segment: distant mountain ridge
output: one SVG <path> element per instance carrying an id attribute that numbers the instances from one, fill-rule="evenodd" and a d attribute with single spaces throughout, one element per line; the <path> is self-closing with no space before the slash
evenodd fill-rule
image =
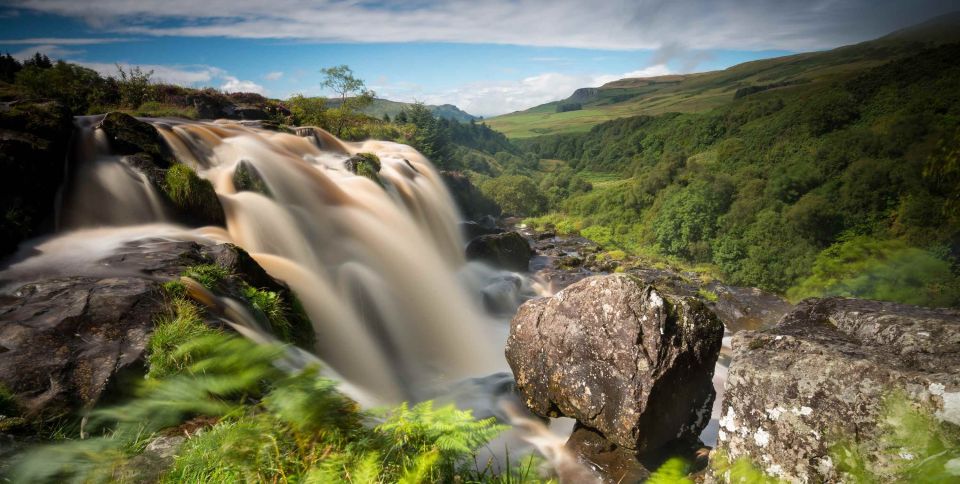
<path id="1" fill-rule="evenodd" d="M 828 81 L 886 63 L 911 54 L 927 47 L 960 42 L 960 12 L 954 12 L 889 34 L 877 39 L 826 51 L 803 53 L 742 63 L 720 71 L 641 78 L 627 78 L 609 82 L 601 86 L 577 89 L 570 97 L 531 108 L 487 119 L 488 125 L 514 139 L 556 134 L 585 132 L 595 125 L 614 119 L 640 115 L 656 115 L 672 112 L 686 113 L 707 111 L 727 104 L 739 97 L 770 89 L 786 89 L 806 83 Z"/>
<path id="2" fill-rule="evenodd" d="M 396 117 L 400 112 L 411 107 L 413 103 L 402 102 L 379 98 L 375 98 L 371 105 L 362 110 L 363 113 L 375 117 L 382 118 L 384 114 L 389 115 L 391 119 Z M 456 106 L 451 104 L 444 104 L 440 105 L 425 105 L 435 117 L 463 122 L 468 122 L 479 118 L 460 109 Z M 334 107 L 339 105 L 340 100 L 331 98 L 326 100 L 328 105 Z"/>

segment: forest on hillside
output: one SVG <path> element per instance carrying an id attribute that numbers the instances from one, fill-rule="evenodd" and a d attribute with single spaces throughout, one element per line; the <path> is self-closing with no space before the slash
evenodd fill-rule
<path id="1" fill-rule="evenodd" d="M 957 164 L 960 129 L 960 45 L 950 44 L 864 71 L 828 81 L 789 86 L 738 95 L 728 105 L 707 112 L 623 118 L 597 125 L 587 133 L 540 137 L 516 142 L 539 159 L 565 160 L 555 172 L 528 171 L 527 175 L 540 179 L 544 196 L 527 207 L 526 215 L 543 215 L 531 221 L 584 235 L 604 245 L 712 269 L 730 283 L 756 286 L 798 298 L 827 294 L 858 296 L 938 306 L 960 304 L 960 217 L 956 206 L 960 195 L 960 171 Z M 548 197 L 546 191 L 574 186 L 560 197 Z"/>

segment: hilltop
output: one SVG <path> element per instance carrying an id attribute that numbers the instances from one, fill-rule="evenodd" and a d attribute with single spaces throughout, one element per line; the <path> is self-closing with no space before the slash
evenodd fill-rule
<path id="1" fill-rule="evenodd" d="M 585 132 L 596 125 L 609 120 L 638 115 L 656 115 L 670 112 L 689 113 L 703 112 L 727 105 L 737 98 L 761 91 L 773 89 L 788 89 L 802 84 L 831 82 L 912 54 L 923 48 L 960 41 L 960 13 L 952 13 L 890 34 L 874 40 L 821 52 L 804 53 L 743 63 L 723 70 L 691 74 L 617 80 L 595 88 L 579 88 L 571 97 L 487 120 L 488 125 L 512 138 L 526 138 L 553 134 Z"/>
<path id="2" fill-rule="evenodd" d="M 414 103 L 409 103 L 378 98 L 375 98 L 371 104 L 360 111 L 375 118 L 382 118 L 384 114 L 388 115 L 391 119 L 396 117 L 403 110 L 409 111 Z M 451 104 L 444 104 L 440 105 L 424 105 L 435 117 L 445 119 L 461 122 L 468 122 L 479 118 L 466 112 Z M 329 107 L 337 107 L 341 102 L 337 99 L 327 99 L 326 102 Z"/>

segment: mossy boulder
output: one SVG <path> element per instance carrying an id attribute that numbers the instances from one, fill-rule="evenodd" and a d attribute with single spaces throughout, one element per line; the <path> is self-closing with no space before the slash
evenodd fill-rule
<path id="1" fill-rule="evenodd" d="M 164 180 L 161 188 L 182 216 L 194 223 L 202 225 L 225 225 L 224 213 L 218 197 L 210 181 L 200 178 L 191 168 L 178 162 L 165 171 Z"/>
<path id="2" fill-rule="evenodd" d="M 13 252 L 22 240 L 38 235 L 52 226 L 51 222 L 55 208 L 56 193 L 63 180 L 64 167 L 72 126 L 72 113 L 59 102 L 43 100 L 15 100 L 0 103 L 0 199 L 0 256 Z"/>
<path id="3" fill-rule="evenodd" d="M 265 181 L 252 163 L 246 160 L 241 160 L 236 167 L 232 180 L 237 191 L 249 191 L 259 193 L 268 197 L 273 196 Z"/>
<path id="4" fill-rule="evenodd" d="M 383 185 L 378 174 L 381 168 L 381 162 L 378 156 L 372 153 L 359 153 L 345 160 L 344 165 L 347 170 L 357 175 L 367 177 L 379 185 Z"/>
<path id="5" fill-rule="evenodd" d="M 475 260 L 485 262 L 499 268 L 520 272 L 526 272 L 529 268 L 529 262 L 535 253 L 525 238 L 517 232 L 500 233 L 480 236 L 470 241 L 465 250 L 465 255 L 468 260 Z"/>
<path id="6" fill-rule="evenodd" d="M 211 183 L 201 178 L 189 167 L 177 161 L 162 136 L 154 126 L 121 112 L 113 112 L 106 114 L 98 126 L 108 137 L 112 150 L 118 154 L 125 155 L 128 163 L 144 173 L 154 186 L 164 194 L 182 220 L 193 225 L 225 225 L 225 219 L 222 206 Z"/>

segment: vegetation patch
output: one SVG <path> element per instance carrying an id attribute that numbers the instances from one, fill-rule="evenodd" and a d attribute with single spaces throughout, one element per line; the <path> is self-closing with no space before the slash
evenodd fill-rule
<path id="1" fill-rule="evenodd" d="M 177 163 L 170 167 L 166 172 L 163 185 L 164 192 L 179 210 L 185 215 L 193 219 L 199 223 L 215 225 L 223 225 L 225 221 L 223 210 L 218 197 L 210 181 L 201 178 L 190 168 L 183 164 Z"/>

